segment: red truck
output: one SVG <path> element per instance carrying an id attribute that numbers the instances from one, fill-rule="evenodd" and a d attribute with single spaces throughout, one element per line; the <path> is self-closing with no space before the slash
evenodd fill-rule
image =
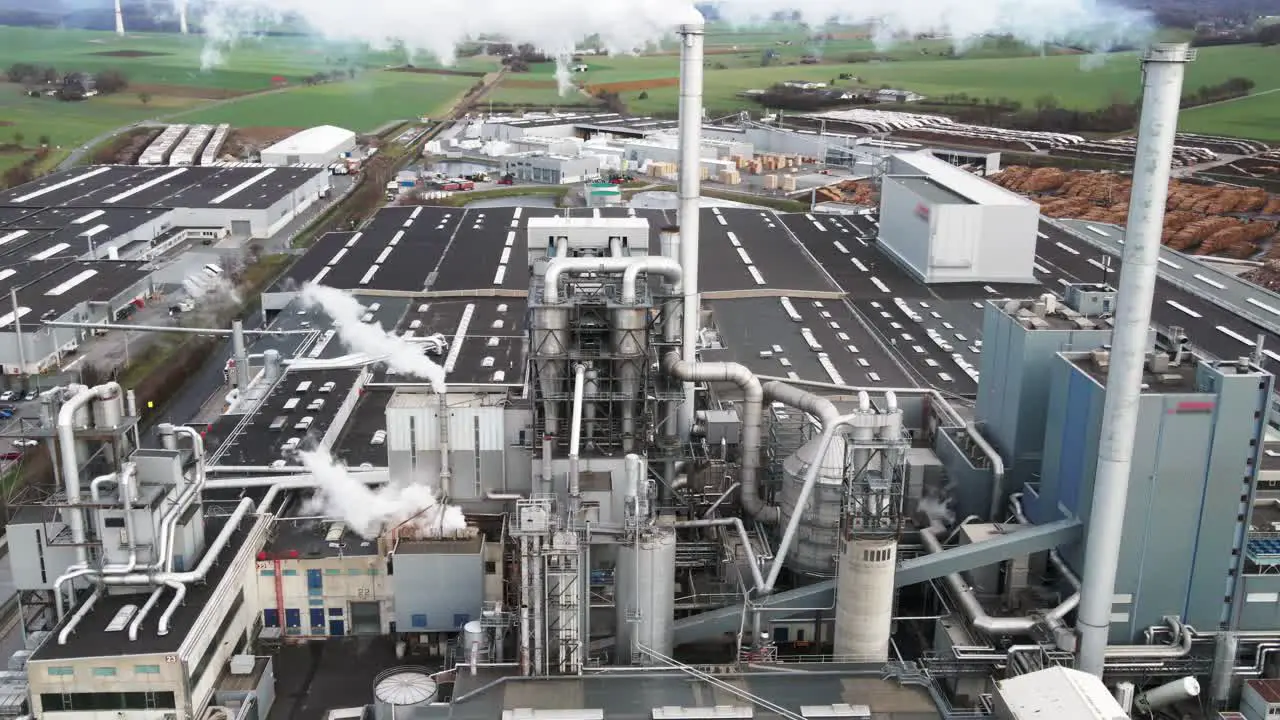
<path id="1" fill-rule="evenodd" d="M 451 179 L 437 184 L 438 188 L 447 191 L 465 191 L 474 190 L 475 186 L 474 182 L 466 180 L 456 179 Z"/>

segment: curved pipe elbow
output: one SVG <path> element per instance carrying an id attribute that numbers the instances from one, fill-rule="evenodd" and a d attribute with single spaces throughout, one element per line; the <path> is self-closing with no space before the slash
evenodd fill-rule
<path id="1" fill-rule="evenodd" d="M 779 381 L 770 381 L 762 384 L 763 399 L 779 402 L 817 417 L 824 427 L 833 423 L 840 417 L 840 413 L 832 402 L 826 398 L 816 394 Z"/>
<path id="2" fill-rule="evenodd" d="M 680 265 L 676 260 L 659 256 L 637 257 L 625 268 L 623 279 L 623 292 L 622 303 L 627 304 L 636 304 L 638 296 L 639 274 L 643 272 L 662 275 L 667 278 L 672 285 L 675 293 L 680 294 L 683 289 L 683 271 Z"/>

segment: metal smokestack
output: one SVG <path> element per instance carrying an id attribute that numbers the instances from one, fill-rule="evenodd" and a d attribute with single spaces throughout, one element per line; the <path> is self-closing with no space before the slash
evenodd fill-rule
<path id="1" fill-rule="evenodd" d="M 1163 43 L 1152 46 L 1143 56 L 1144 88 L 1126 236 L 1122 261 L 1089 530 L 1086 542 L 1083 578 L 1077 624 L 1080 641 L 1077 669 L 1102 677 L 1104 666 L 1138 416 L 1145 349 L 1158 272 L 1158 261 L 1185 65 L 1194 59 L 1194 52 L 1184 43 Z"/>
<path id="2" fill-rule="evenodd" d="M 115 0 L 114 8 L 115 26 L 115 30 L 118 35 L 125 35 L 125 30 L 123 17 L 122 0 Z"/>
<path id="3" fill-rule="evenodd" d="M 701 160 L 700 143 L 702 120 L 703 67 L 705 20 L 700 12 L 690 6 L 687 16 L 679 26 L 678 33 L 681 37 L 681 62 L 679 100 L 679 142 L 680 146 L 678 222 L 681 230 L 679 248 L 683 279 L 682 359 L 686 363 L 696 363 L 696 344 L 700 327 L 699 262 L 699 225 Z M 683 385 L 684 398 L 678 418 L 679 438 L 686 439 L 692 429 L 694 416 L 694 382 L 686 381 Z"/>
<path id="4" fill-rule="evenodd" d="M 189 34 L 188 17 L 188 3 L 184 0 L 178 4 L 178 17 L 181 34 L 185 35 Z"/>

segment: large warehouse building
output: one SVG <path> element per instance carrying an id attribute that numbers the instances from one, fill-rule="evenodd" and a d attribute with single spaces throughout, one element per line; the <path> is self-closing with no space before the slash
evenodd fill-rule
<path id="1" fill-rule="evenodd" d="M 925 152 L 894 155 L 883 183 L 879 240 L 891 255 L 925 283 L 994 282 L 1007 283 L 1035 283 L 1034 266 L 1039 210 L 1037 204 L 969 173 Z"/>
<path id="2" fill-rule="evenodd" d="M 294 135 L 261 151 L 261 162 L 266 165 L 330 164 L 346 153 L 354 151 L 356 147 L 356 134 L 349 130 L 333 126 L 324 125 L 310 128 Z"/>

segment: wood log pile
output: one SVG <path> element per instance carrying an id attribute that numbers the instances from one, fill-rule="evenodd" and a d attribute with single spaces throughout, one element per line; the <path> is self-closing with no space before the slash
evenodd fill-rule
<path id="1" fill-rule="evenodd" d="M 818 202 L 835 202 L 865 206 L 877 206 L 879 201 L 878 194 L 871 182 L 848 180 L 834 185 L 817 188 L 816 193 Z"/>

